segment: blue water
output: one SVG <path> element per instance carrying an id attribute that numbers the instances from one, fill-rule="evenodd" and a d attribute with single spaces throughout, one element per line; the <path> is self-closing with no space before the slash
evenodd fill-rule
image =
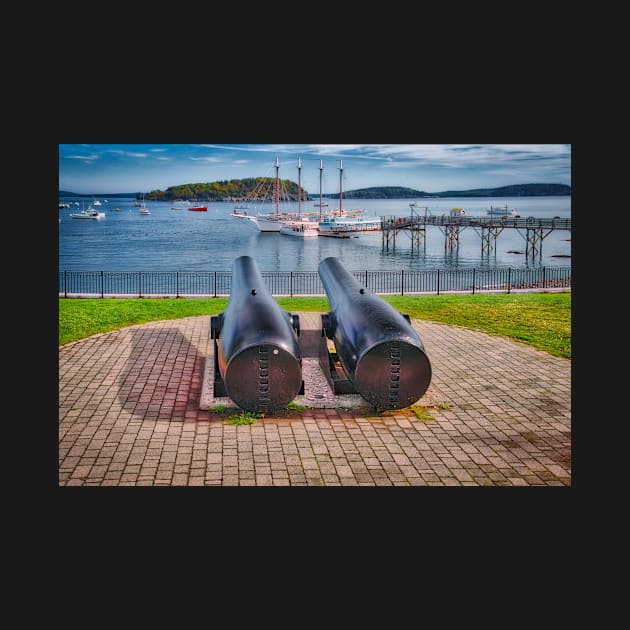
<path id="1" fill-rule="evenodd" d="M 510 253 L 510 249 L 525 252 L 525 237 L 515 229 L 505 228 L 496 241 L 496 252 L 481 256 L 481 235 L 470 226 L 460 231 L 459 248 L 445 251 L 445 235 L 437 226 L 427 227 L 426 246 L 412 249 L 410 237 L 404 233 L 398 235 L 395 252 L 382 250 L 382 232 L 363 233 L 357 238 L 341 239 L 325 237 L 303 239 L 272 233 L 260 233 L 251 222 L 230 217 L 235 204 L 224 202 L 209 202 L 207 213 L 172 209 L 173 202 L 145 202 L 152 215 L 140 215 L 133 199 L 112 198 L 96 209 L 107 213 L 102 220 L 74 220 L 69 215 L 81 209 L 77 205 L 59 210 L 59 271 L 230 271 L 235 258 L 242 255 L 253 255 L 262 271 L 317 271 L 319 263 L 328 256 L 337 256 L 348 270 L 404 270 L 511 267 L 518 268 L 537 266 L 570 266 L 571 258 L 563 257 L 571 254 L 570 231 L 554 230 L 543 240 L 542 259 L 526 260 L 524 254 Z M 455 207 L 464 208 L 467 216 L 485 216 L 491 205 L 512 207 L 524 218 L 571 217 L 571 196 L 550 197 L 418 199 L 418 206 L 428 206 L 428 214 L 440 216 Z M 343 200 L 343 209 L 363 208 L 369 216 L 409 216 L 411 200 Z M 272 203 L 263 207 L 250 206 L 249 212 L 276 210 Z M 317 211 L 316 201 L 302 203 L 302 211 Z M 338 206 L 337 200 L 328 199 L 331 209 Z M 296 210 L 294 205 L 282 211 Z M 92 198 L 85 198 L 86 207 Z"/>

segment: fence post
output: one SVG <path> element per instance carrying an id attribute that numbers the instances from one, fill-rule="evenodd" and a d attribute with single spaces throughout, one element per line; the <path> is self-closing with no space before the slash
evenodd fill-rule
<path id="1" fill-rule="evenodd" d="M 217 296 L 217 273 L 215 270 L 214 275 L 214 298 L 218 297 Z"/>
<path id="2" fill-rule="evenodd" d="M 476 272 L 476 270 L 477 269 L 473 268 L 473 277 L 472 288 L 472 292 L 473 296 L 475 293 Z"/>
<path id="3" fill-rule="evenodd" d="M 546 269 L 543 265 L 542 270 L 542 287 L 543 289 L 546 288 L 546 284 L 545 269 Z"/>
<path id="4" fill-rule="evenodd" d="M 440 293 L 440 270 L 438 267 L 437 272 L 437 295 L 441 294 Z"/>
<path id="5" fill-rule="evenodd" d="M 508 286 L 507 293 L 510 294 L 511 288 L 511 267 L 509 267 L 508 270 Z"/>
<path id="6" fill-rule="evenodd" d="M 142 298 L 142 272 L 139 272 L 139 298 Z"/>
<path id="7" fill-rule="evenodd" d="M 290 296 L 293 297 L 293 271 L 290 271 Z"/>
<path id="8" fill-rule="evenodd" d="M 404 296 L 404 269 L 402 269 L 401 272 L 401 296 Z"/>
<path id="9" fill-rule="evenodd" d="M 177 271 L 176 274 L 176 297 L 179 298 L 179 271 Z"/>
<path id="10" fill-rule="evenodd" d="M 64 270 L 64 297 L 67 298 L 67 270 Z"/>
<path id="11" fill-rule="evenodd" d="M 104 298 L 104 272 L 102 271 L 100 272 L 101 282 L 101 298 Z"/>
<path id="12" fill-rule="evenodd" d="M 366 269 L 365 274 L 365 287 L 368 288 L 368 272 Z"/>

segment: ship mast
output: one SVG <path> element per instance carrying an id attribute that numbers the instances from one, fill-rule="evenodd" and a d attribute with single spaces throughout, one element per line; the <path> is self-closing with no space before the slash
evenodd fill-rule
<path id="1" fill-rule="evenodd" d="M 279 160 L 277 155 L 276 157 L 276 162 L 275 166 L 276 170 L 276 183 L 275 187 L 276 191 L 276 218 L 278 217 L 279 213 Z"/>
<path id="2" fill-rule="evenodd" d="M 319 220 L 322 221 L 322 179 L 323 163 L 321 159 L 320 161 L 320 168 L 319 166 L 320 174 L 319 183 L 320 193 L 319 214 Z"/>
<path id="3" fill-rule="evenodd" d="M 302 197 L 301 188 L 301 171 L 302 167 L 301 160 L 298 156 L 298 217 L 302 216 L 301 215 L 301 195 Z"/>
<path id="4" fill-rule="evenodd" d="M 343 164 L 341 159 L 340 162 L 340 183 L 339 204 L 339 216 L 343 215 L 342 214 L 342 182 Z"/>

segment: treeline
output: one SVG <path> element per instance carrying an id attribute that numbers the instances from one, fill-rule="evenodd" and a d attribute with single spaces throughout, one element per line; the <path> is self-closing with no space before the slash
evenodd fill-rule
<path id="1" fill-rule="evenodd" d="M 463 190 L 452 190 L 432 193 L 396 186 L 373 187 L 342 192 L 345 199 L 409 199 L 463 197 L 508 197 L 558 195 L 571 195 L 571 186 L 562 184 L 532 183 L 490 188 Z M 163 201 L 184 200 L 219 201 L 243 201 L 256 191 L 266 191 L 268 200 L 275 185 L 275 178 L 265 177 L 225 180 L 207 183 L 184 184 L 170 187 L 163 191 L 157 190 L 144 194 L 145 200 Z M 297 201 L 298 185 L 290 180 L 280 180 L 280 199 Z M 108 194 L 91 195 L 98 197 L 131 197 L 142 198 L 143 193 L 112 193 Z M 59 197 L 88 196 L 66 191 L 59 191 Z M 308 192 L 302 188 L 302 200 L 312 199 Z M 326 193 L 321 196 L 328 198 L 338 197 L 338 193 Z"/>
<path id="2" fill-rule="evenodd" d="M 154 190 L 144 195 L 145 200 L 159 201 L 186 200 L 219 201 L 226 200 L 245 200 L 257 190 L 262 193 L 264 191 L 273 191 L 275 186 L 275 178 L 264 177 L 224 180 L 214 182 L 185 184 L 170 187 L 165 190 Z M 284 200 L 288 199 L 294 201 L 298 199 L 298 187 L 296 183 L 290 180 L 280 180 L 280 198 Z M 309 200 L 309 193 L 302 188 L 302 200 Z"/>
<path id="3" fill-rule="evenodd" d="M 525 196 L 571 195 L 571 186 L 559 184 L 533 183 L 529 184 L 512 185 L 494 188 L 488 188 L 464 190 L 452 190 L 433 193 L 402 187 L 374 187 L 345 191 L 343 194 L 344 198 L 353 199 L 375 199 L 436 198 L 463 197 L 502 197 Z M 333 198 L 339 195 L 333 194 L 322 195 L 327 198 Z"/>
<path id="4" fill-rule="evenodd" d="M 363 189 L 359 189 L 343 192 L 343 197 L 349 199 L 401 199 L 427 197 L 428 193 L 404 187 L 393 186 L 387 187 L 372 187 Z M 338 194 L 327 194 L 323 197 L 332 198 L 338 196 Z"/>
<path id="5" fill-rule="evenodd" d="M 441 197 L 498 197 L 531 196 L 566 195 L 571 195 L 571 187 L 567 185 L 562 184 L 530 183 L 532 184 L 511 185 L 495 188 L 465 190 L 461 191 L 445 191 L 431 196 Z"/>

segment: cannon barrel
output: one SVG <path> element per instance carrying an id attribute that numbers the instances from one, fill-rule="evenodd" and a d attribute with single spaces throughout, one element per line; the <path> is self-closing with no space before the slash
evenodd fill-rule
<path id="1" fill-rule="evenodd" d="M 319 273 L 332 311 L 323 316 L 323 334 L 334 341 L 337 356 L 348 379 L 360 395 L 377 409 L 401 409 L 414 403 L 426 392 L 431 380 L 431 365 L 419 336 L 412 327 L 408 319 L 379 297 L 360 285 L 335 257 L 328 257 L 319 264 Z"/>
<path id="2" fill-rule="evenodd" d="M 211 318 L 211 334 L 215 342 L 215 366 L 218 370 L 228 396 L 244 410 L 257 413 L 272 413 L 290 403 L 302 388 L 302 360 L 297 338 L 299 331 L 299 318 L 283 310 L 273 298 L 266 286 L 255 260 L 248 256 L 242 256 L 234 260 L 232 270 L 232 282 L 229 300 L 225 312 Z"/>

